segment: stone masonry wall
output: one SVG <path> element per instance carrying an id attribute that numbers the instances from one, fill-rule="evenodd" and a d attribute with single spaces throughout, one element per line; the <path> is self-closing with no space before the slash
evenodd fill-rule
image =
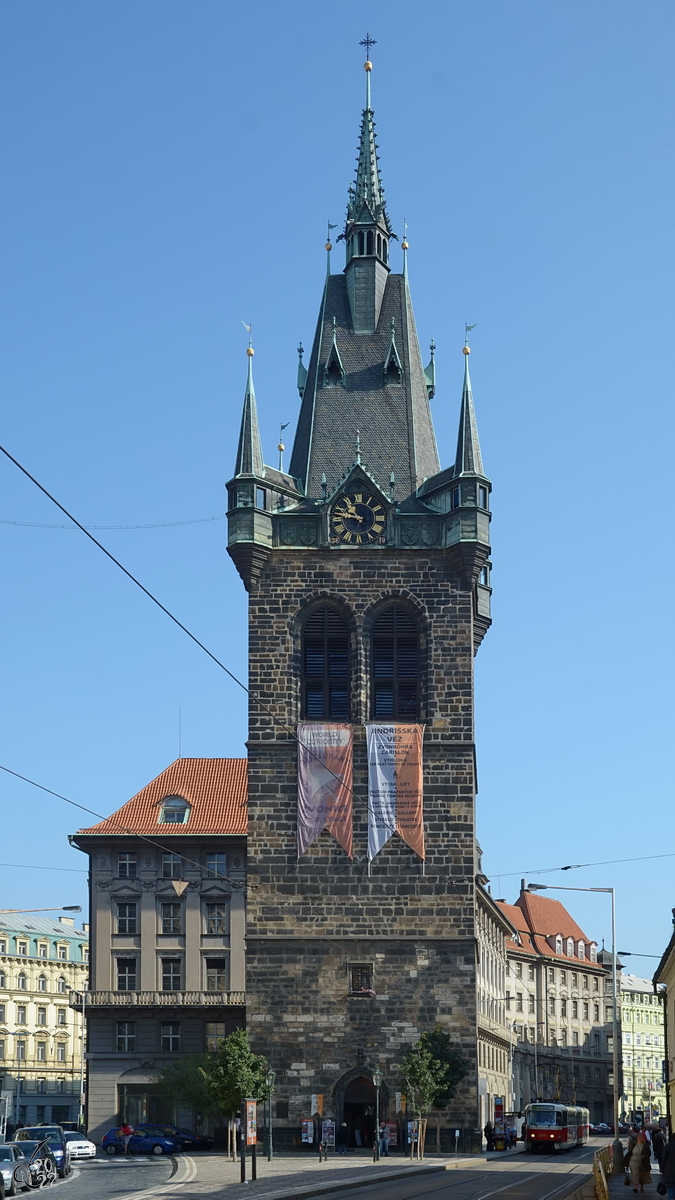
<path id="1" fill-rule="evenodd" d="M 396 1066 L 408 1046 L 424 1031 L 442 1023 L 471 1063 L 471 1071 L 452 1106 L 451 1121 L 476 1126 L 475 840 L 474 835 L 475 769 L 473 735 L 473 609 L 471 593 L 460 588 L 444 551 L 273 551 L 249 600 L 250 689 L 289 730 L 285 732 L 253 699 L 250 706 L 247 950 L 247 1017 L 254 1049 L 266 1055 L 277 1074 L 277 1096 L 290 1100 L 289 1125 L 308 1115 L 311 1093 L 324 1093 L 326 1114 L 338 1117 L 345 1079 L 379 1066 L 384 1074 L 383 1097 L 390 1095 L 389 1113 L 393 1117 L 393 1092 L 405 1090 Z M 379 610 L 394 599 L 408 605 L 420 624 L 423 668 L 425 866 L 395 834 L 367 870 L 367 770 L 364 722 L 369 719 L 370 630 Z M 313 602 L 337 603 L 345 615 L 351 634 L 354 743 L 354 858 L 351 862 L 326 831 L 298 862 L 296 855 L 297 746 L 292 736 L 300 716 L 301 621 Z M 375 998 L 349 997 L 347 968 L 350 962 L 372 963 Z"/>

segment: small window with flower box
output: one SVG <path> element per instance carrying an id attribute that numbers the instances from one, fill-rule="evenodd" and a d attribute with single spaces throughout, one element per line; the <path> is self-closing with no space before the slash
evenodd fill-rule
<path id="1" fill-rule="evenodd" d="M 349 979 L 349 986 L 350 994 L 359 995 L 372 993 L 373 989 L 373 969 L 372 964 L 358 963 L 348 965 Z"/>

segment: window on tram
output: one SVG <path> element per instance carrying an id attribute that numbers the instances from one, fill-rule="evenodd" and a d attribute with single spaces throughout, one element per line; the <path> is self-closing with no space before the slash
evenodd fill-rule
<path id="1" fill-rule="evenodd" d="M 530 1111 L 529 1118 L 529 1124 L 533 1126 L 548 1127 L 562 1127 L 563 1123 L 563 1111 L 552 1108 L 533 1106 Z"/>

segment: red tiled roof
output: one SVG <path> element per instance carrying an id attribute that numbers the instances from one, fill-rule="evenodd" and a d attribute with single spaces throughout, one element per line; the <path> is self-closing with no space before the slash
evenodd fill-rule
<path id="1" fill-rule="evenodd" d="M 162 836 L 202 834 L 246 835 L 247 829 L 247 760 L 219 758 L 182 758 L 177 760 L 106 820 L 77 832 L 81 834 L 121 834 L 125 833 L 151 835 L 160 832 Z M 187 824 L 158 823 L 159 805 L 167 796 L 181 796 L 192 806 Z"/>
<path id="2" fill-rule="evenodd" d="M 571 937 L 576 941 L 582 940 L 589 946 L 590 940 L 576 923 L 560 901 L 548 898 L 525 891 L 519 897 L 516 906 L 522 909 L 529 927 L 533 933 L 541 935 L 545 938 L 559 933 L 564 938 Z"/>
<path id="3" fill-rule="evenodd" d="M 506 945 L 509 952 L 525 956 L 529 955 L 554 958 L 567 963 L 582 963 L 593 968 L 597 965 L 591 962 L 589 952 L 590 940 L 572 918 L 562 903 L 527 891 L 521 893 L 515 905 L 499 902 L 499 906 L 520 935 L 520 943 L 511 938 L 507 939 Z M 567 950 L 567 937 L 573 937 L 575 953 L 571 956 L 556 953 L 547 939 L 559 934 L 563 937 L 563 951 Z M 579 940 L 585 943 L 587 957 L 582 960 L 577 957 L 576 952 Z"/>

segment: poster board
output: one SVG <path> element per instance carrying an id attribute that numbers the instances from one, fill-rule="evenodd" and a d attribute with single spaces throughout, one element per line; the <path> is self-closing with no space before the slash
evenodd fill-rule
<path id="1" fill-rule="evenodd" d="M 302 1119 L 301 1123 L 302 1131 L 302 1143 L 313 1144 L 314 1140 L 314 1121 L 312 1117 L 308 1119 Z"/>
<path id="2" fill-rule="evenodd" d="M 246 1144 L 253 1147 L 257 1142 L 257 1105 L 255 1100 L 246 1099 L 245 1103 L 246 1117 Z"/>

